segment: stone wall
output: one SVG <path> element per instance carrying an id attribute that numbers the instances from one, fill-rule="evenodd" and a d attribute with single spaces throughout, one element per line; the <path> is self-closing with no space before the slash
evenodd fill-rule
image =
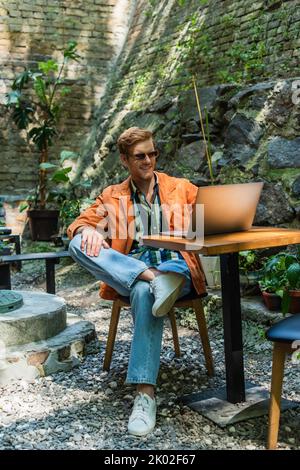
<path id="1" fill-rule="evenodd" d="M 69 40 L 77 40 L 78 50 L 81 59 L 79 63 L 75 62 L 69 64 L 65 76 L 65 82 L 72 91 L 66 100 L 62 125 L 63 134 L 57 146 L 51 148 L 51 158 L 56 159 L 61 149 L 78 151 L 83 140 L 89 131 L 98 105 L 105 90 L 109 73 L 122 49 L 127 33 L 131 15 L 132 1 L 126 0 L 79 0 L 75 2 L 70 0 L 0 0 L 0 104 L 4 102 L 6 92 L 10 90 L 14 77 L 26 67 L 36 70 L 38 62 L 52 57 L 60 62 L 62 61 L 62 50 Z M 8 117 L 5 108 L 0 105 L 0 137 L 1 155 L 0 178 L 0 194 L 24 195 L 37 181 L 38 156 L 33 146 L 28 150 L 25 131 L 17 132 Z"/>
<path id="2" fill-rule="evenodd" d="M 296 64 L 299 56 L 299 27 L 299 17 L 293 1 L 282 2 L 210 1 L 200 7 L 197 1 L 186 2 L 188 7 L 179 7 L 177 1 L 157 2 L 157 6 L 147 12 L 145 1 L 139 0 L 125 49 L 119 58 L 110 89 L 106 93 L 90 138 L 86 144 L 77 178 L 83 175 L 94 179 L 93 197 L 108 184 L 121 181 L 126 175 L 120 164 L 115 142 L 120 133 L 132 124 L 153 129 L 161 151 L 158 168 L 176 176 L 183 176 L 198 184 L 209 184 L 207 166 L 204 156 L 204 147 L 191 79 L 192 74 L 196 75 L 203 110 L 207 109 L 215 172 L 218 182 L 264 180 L 265 186 L 256 222 L 276 224 L 298 224 L 300 200 L 299 191 L 299 106 L 293 102 L 293 87 L 299 87 Z M 255 51 L 264 51 L 259 58 Z M 205 20 L 201 28 L 201 19 L 205 15 Z"/>
<path id="3" fill-rule="evenodd" d="M 292 100 L 292 86 L 297 85 L 300 45 L 300 12 L 297 8 L 298 0 L 267 0 L 263 1 L 243 0 L 139 0 L 130 2 L 132 9 L 129 31 L 122 51 L 109 70 L 107 85 L 88 122 L 78 117 L 74 119 L 80 127 L 80 138 L 87 133 L 81 149 L 82 156 L 75 180 L 88 176 L 93 182 L 92 198 L 107 185 L 122 180 L 126 175 L 120 164 L 115 142 L 119 134 L 127 127 L 135 125 L 152 129 L 160 146 L 162 157 L 159 162 L 159 168 L 175 175 L 188 177 L 196 183 L 208 184 L 203 142 L 192 87 L 192 74 L 196 77 L 201 94 L 202 108 L 207 107 L 215 170 L 220 182 L 261 179 L 266 182 L 259 218 L 260 223 L 297 224 L 296 215 L 299 211 L 299 165 L 298 161 L 299 107 Z M 94 42 L 95 58 L 102 53 Z M 82 4 L 77 10 L 84 12 L 86 7 Z M 277 218 L 275 204 L 281 207 Z M 116 4 L 117 10 L 124 2 L 120 0 Z"/>

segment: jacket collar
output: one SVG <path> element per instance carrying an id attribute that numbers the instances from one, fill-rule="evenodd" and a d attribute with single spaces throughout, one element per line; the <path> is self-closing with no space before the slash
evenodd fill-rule
<path id="1" fill-rule="evenodd" d="M 175 181 L 165 173 L 158 172 L 154 172 L 156 176 L 158 181 L 160 194 L 163 193 L 169 194 L 171 192 L 176 188 L 176 181 Z M 129 176 L 126 180 L 119 184 L 115 186 L 112 192 L 112 197 L 117 198 L 124 197 L 128 196 L 130 199 L 131 193 L 131 177 Z"/>

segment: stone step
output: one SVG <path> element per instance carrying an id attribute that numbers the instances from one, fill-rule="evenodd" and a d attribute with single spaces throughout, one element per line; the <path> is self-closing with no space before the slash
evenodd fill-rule
<path id="1" fill-rule="evenodd" d="M 265 305 L 263 299 L 261 295 L 256 295 L 252 296 L 241 296 L 241 311 L 243 320 L 251 320 L 260 324 L 264 324 L 269 325 L 284 318 L 281 311 L 269 311 Z M 207 302 L 210 298 L 214 296 L 218 298 L 221 306 L 222 300 L 222 295 L 220 289 L 207 289 L 208 293 L 208 297 L 205 298 L 204 302 Z"/>
<path id="2" fill-rule="evenodd" d="M 6 347 L 25 344 L 48 339 L 58 334 L 66 328 L 66 308 L 64 299 L 52 294 L 28 291 L 15 291 L 22 295 L 24 303 L 23 306 L 15 310 L 0 315 L 0 342 Z"/>
<path id="3" fill-rule="evenodd" d="M 40 376 L 46 376 L 53 373 L 63 371 L 69 371 L 74 367 L 78 366 L 86 354 L 98 351 L 98 344 L 94 324 L 88 321 L 83 321 L 79 317 L 72 315 L 68 315 L 68 324 L 64 330 L 53 337 L 41 341 L 18 346 L 13 346 L 0 350 L 0 386 L 4 385 L 16 379 L 32 380 Z"/>

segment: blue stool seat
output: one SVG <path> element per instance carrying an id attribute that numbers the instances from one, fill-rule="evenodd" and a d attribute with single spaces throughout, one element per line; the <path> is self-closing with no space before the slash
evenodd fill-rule
<path id="1" fill-rule="evenodd" d="M 280 321 L 273 326 L 267 331 L 266 335 L 267 339 L 274 342 L 291 343 L 296 340 L 300 340 L 300 314 L 295 314 L 285 319 Z"/>

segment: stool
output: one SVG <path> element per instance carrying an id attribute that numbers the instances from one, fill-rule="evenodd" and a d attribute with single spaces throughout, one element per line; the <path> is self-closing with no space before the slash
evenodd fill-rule
<path id="1" fill-rule="evenodd" d="M 272 371 L 270 404 L 269 411 L 269 423 L 267 449 L 275 449 L 277 445 L 280 415 L 280 407 L 284 370 L 285 359 L 286 353 L 294 352 L 291 346 L 295 340 L 300 340 L 300 314 L 295 314 L 277 323 L 269 329 L 266 335 L 267 339 L 274 342 Z"/>
<path id="2" fill-rule="evenodd" d="M 176 357 L 180 357 L 180 349 L 175 315 L 174 308 L 184 308 L 188 307 L 194 309 L 198 326 L 200 337 L 202 344 L 208 376 L 214 376 L 214 368 L 213 361 L 205 317 L 201 297 L 195 291 L 185 296 L 175 302 L 174 306 L 168 315 L 170 319 L 173 337 L 174 347 Z M 117 330 L 121 308 L 124 307 L 130 306 L 130 301 L 128 297 L 120 297 L 113 302 L 112 311 L 106 348 L 103 366 L 103 370 L 108 371 L 110 367 L 112 356 Z"/>

